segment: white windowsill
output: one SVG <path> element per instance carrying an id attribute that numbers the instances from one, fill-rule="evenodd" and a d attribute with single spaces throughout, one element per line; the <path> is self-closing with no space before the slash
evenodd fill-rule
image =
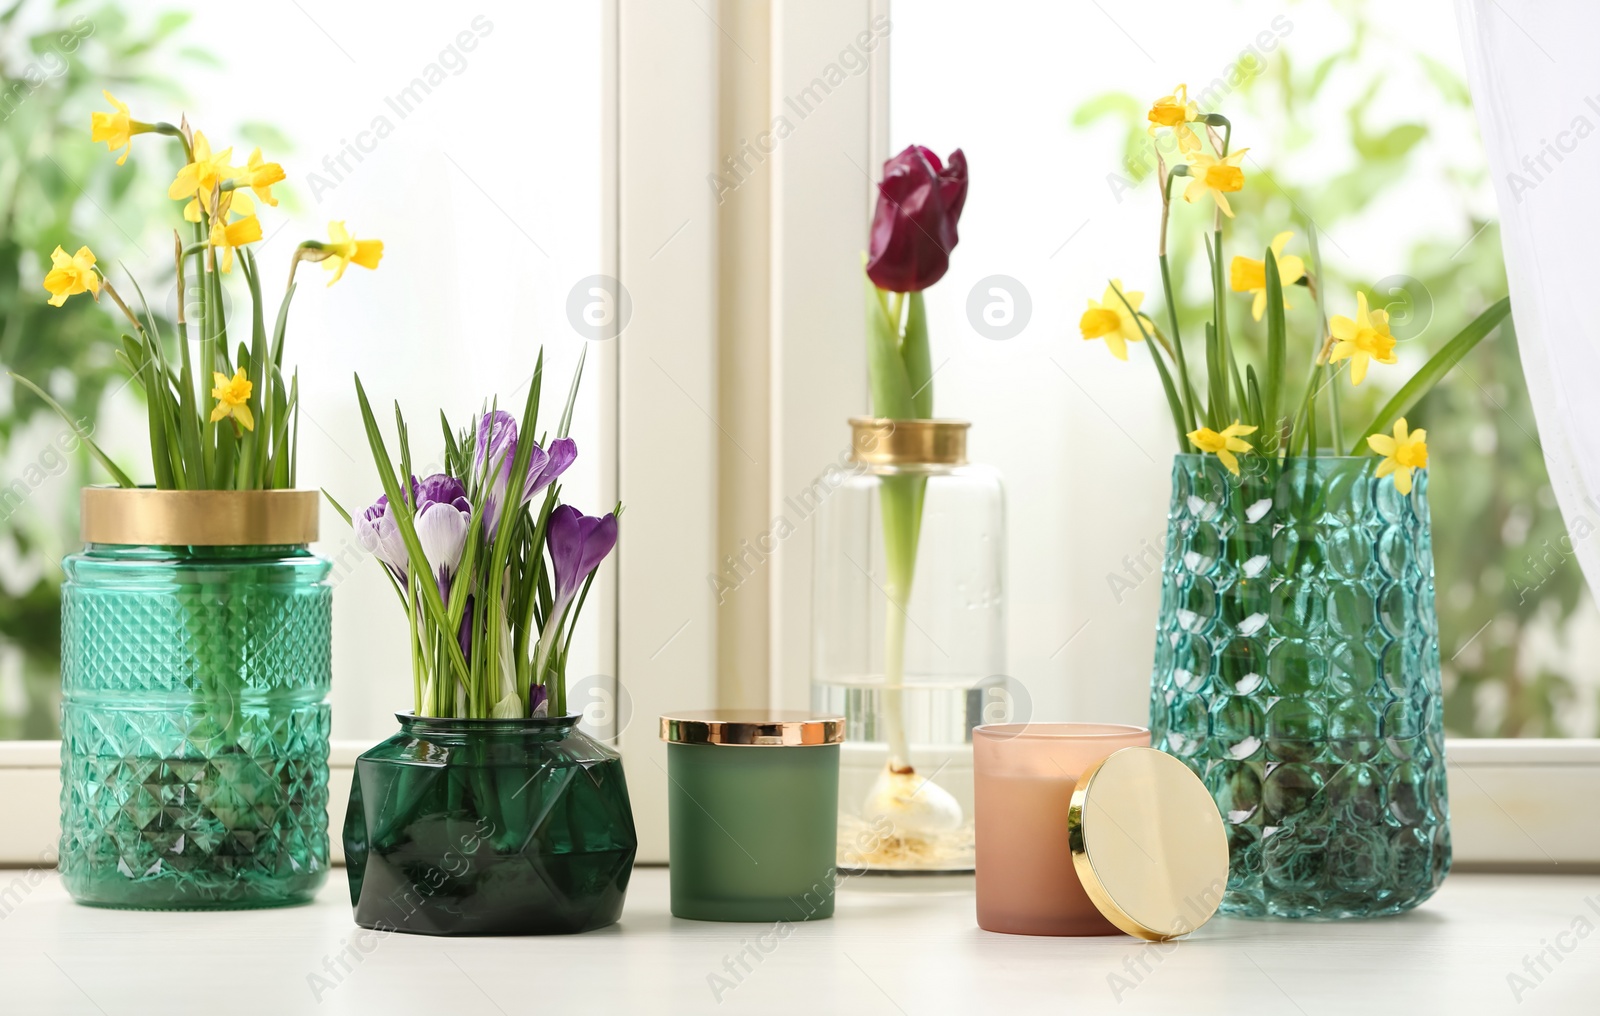
<path id="1" fill-rule="evenodd" d="M 314 905 L 278 910 L 208 913 L 115 911 L 75 906 L 52 874 L 43 874 L 0 918 L 0 970 L 8 1013 L 154 1015 L 215 1010 L 233 1014 L 436 1012 L 467 1016 L 538 1012 L 649 1013 L 683 1012 L 856 1013 L 1339 1013 L 1357 1003 L 1381 1013 L 1590 1012 L 1600 983 L 1600 937 L 1572 932 L 1578 918 L 1600 923 L 1600 877 L 1457 874 L 1420 909 L 1396 918 L 1330 923 L 1266 922 L 1217 919 L 1177 944 L 1149 944 L 1124 936 L 1079 939 L 1015 937 L 982 932 L 975 924 L 969 879 L 959 891 L 922 895 L 883 891 L 860 878 L 844 884 L 833 920 L 786 926 L 689 922 L 670 917 L 665 869 L 636 869 L 621 922 L 610 930 L 570 937 L 454 939 L 363 933 L 353 925 L 342 871 L 335 871 Z"/>

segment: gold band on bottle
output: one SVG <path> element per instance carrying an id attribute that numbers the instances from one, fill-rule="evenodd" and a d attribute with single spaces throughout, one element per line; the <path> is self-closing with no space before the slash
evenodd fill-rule
<path id="1" fill-rule="evenodd" d="M 87 487 L 81 491 L 81 537 L 85 543 L 157 546 L 231 546 L 308 544 L 319 536 L 319 492 L 312 490 L 182 491 L 145 488 Z"/>
<path id="2" fill-rule="evenodd" d="M 660 738 L 669 743 L 718 745 L 771 746 L 809 746 L 841 743 L 844 739 L 844 716 L 819 716 L 802 712 L 753 710 L 715 710 L 664 715 L 660 719 Z"/>
<path id="3" fill-rule="evenodd" d="M 851 461 L 868 465 L 961 465 L 966 463 L 966 441 L 970 422 L 961 420 L 898 420 L 883 418 L 854 417 L 849 420 L 852 430 Z"/>

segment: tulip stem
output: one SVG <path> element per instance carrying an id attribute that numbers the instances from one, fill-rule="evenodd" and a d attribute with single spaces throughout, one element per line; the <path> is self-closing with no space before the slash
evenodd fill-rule
<path id="1" fill-rule="evenodd" d="M 888 765 L 895 772 L 912 772 L 908 739 L 906 734 L 903 703 L 906 627 L 920 533 L 920 524 L 926 488 L 926 476 L 886 475 L 880 479 L 886 573 L 885 592 L 888 603 L 885 618 L 883 715 L 889 752 Z"/>

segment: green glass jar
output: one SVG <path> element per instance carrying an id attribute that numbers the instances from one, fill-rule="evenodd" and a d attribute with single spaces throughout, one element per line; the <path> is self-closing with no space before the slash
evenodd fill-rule
<path id="1" fill-rule="evenodd" d="M 305 547 L 315 535 L 316 492 L 191 492 L 182 502 L 153 496 L 185 492 L 96 490 L 85 494 L 85 551 L 66 558 L 62 598 L 62 773 L 60 869 L 67 892 L 85 904 L 148 909 L 221 909 L 272 906 L 309 901 L 325 880 L 328 866 L 327 806 L 331 624 L 330 564 Z M 302 537 L 292 543 L 214 545 L 101 542 L 100 537 L 182 536 L 186 521 L 206 540 L 231 537 L 217 528 L 232 521 L 232 537 Z"/>
<path id="2" fill-rule="evenodd" d="M 492 719 L 436 718 L 399 714 L 400 731 L 359 756 L 344 829 L 344 845 L 355 923 L 367 928 L 431 935 L 516 935 L 580 933 L 608 926 L 619 920 L 637 849 L 637 838 L 620 755 L 577 729 L 581 716 Z"/>
<path id="3" fill-rule="evenodd" d="M 661 718 L 661 736 L 668 744 L 671 911 L 675 917 L 713 921 L 772 922 L 823 919 L 834 914 L 840 749 L 844 734 L 844 717 L 814 717 L 807 714 L 729 712 L 682 713 Z"/>

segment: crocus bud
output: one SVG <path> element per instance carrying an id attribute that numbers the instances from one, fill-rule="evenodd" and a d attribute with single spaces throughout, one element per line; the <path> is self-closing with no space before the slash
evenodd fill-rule
<path id="1" fill-rule="evenodd" d="M 884 164 L 870 238 L 867 275 L 878 288 L 894 292 L 920 291 L 937 282 L 948 270 L 950 254 L 958 242 L 957 225 L 967 193 L 967 165 L 962 149 L 952 152 L 946 167 L 930 149 L 911 145 Z"/>
<path id="2" fill-rule="evenodd" d="M 619 522 L 614 514 L 597 517 L 586 516 L 571 505 L 560 505 L 554 509 L 548 521 L 546 538 L 551 560 L 555 602 L 554 615 L 559 616 L 581 588 L 584 582 L 617 543 Z"/>

